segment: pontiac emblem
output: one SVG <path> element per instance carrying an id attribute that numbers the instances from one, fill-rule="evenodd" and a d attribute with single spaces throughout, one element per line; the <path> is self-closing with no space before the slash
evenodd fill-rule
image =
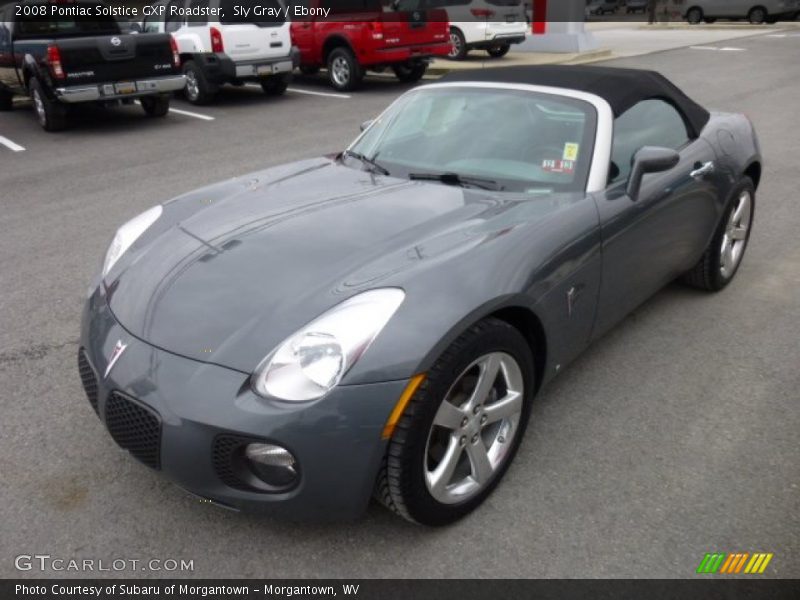
<path id="1" fill-rule="evenodd" d="M 107 366 L 103 378 L 105 379 L 107 378 L 111 370 L 115 364 L 127 347 L 127 344 L 123 344 L 121 340 L 118 340 L 112 352 Z"/>

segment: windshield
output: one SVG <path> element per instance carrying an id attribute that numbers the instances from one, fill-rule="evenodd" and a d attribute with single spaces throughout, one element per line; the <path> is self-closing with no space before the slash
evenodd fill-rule
<path id="1" fill-rule="evenodd" d="M 445 174 L 489 180 L 498 184 L 492 187 L 505 191 L 582 191 L 586 185 L 593 147 L 597 112 L 590 103 L 566 97 L 521 90 L 468 87 L 421 88 L 398 99 L 351 147 L 350 151 L 374 161 L 397 177 Z"/>

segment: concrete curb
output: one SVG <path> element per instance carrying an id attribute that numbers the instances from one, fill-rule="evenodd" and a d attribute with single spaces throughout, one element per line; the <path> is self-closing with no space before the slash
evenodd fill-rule
<path id="1" fill-rule="evenodd" d="M 610 59 L 614 54 L 611 49 L 605 48 L 581 53 L 552 53 L 530 52 L 512 52 L 502 59 L 471 60 L 459 61 L 437 60 L 427 69 L 426 76 L 440 77 L 454 71 L 512 66 L 558 64 L 581 64 Z"/>

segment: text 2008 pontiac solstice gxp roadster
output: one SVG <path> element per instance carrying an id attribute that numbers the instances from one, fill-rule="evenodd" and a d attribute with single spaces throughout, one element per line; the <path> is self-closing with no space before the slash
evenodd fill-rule
<path id="1" fill-rule="evenodd" d="M 391 105 L 342 154 L 280 166 L 192 192 L 143 213 L 118 229 L 84 310 L 78 367 L 91 403 L 118 444 L 194 493 L 234 509 L 268 509 L 294 517 L 356 517 L 374 495 L 397 513 L 420 524 L 450 523 L 477 507 L 500 481 L 520 443 L 535 392 L 591 342 L 669 281 L 678 278 L 703 289 L 720 290 L 734 278 L 748 241 L 762 164 L 751 122 L 741 115 L 707 112 L 657 73 L 586 67 L 535 67 L 461 73 L 409 91 Z"/>

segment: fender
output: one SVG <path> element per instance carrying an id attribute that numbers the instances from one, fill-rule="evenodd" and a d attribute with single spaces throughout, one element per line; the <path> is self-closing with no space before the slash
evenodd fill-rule
<path id="1" fill-rule="evenodd" d="M 26 93 L 29 93 L 29 85 L 31 78 L 35 77 L 39 82 L 48 98 L 55 99 L 53 80 L 48 70 L 37 61 L 34 56 L 30 54 L 26 54 L 23 59 L 21 71 L 23 83 Z"/>

